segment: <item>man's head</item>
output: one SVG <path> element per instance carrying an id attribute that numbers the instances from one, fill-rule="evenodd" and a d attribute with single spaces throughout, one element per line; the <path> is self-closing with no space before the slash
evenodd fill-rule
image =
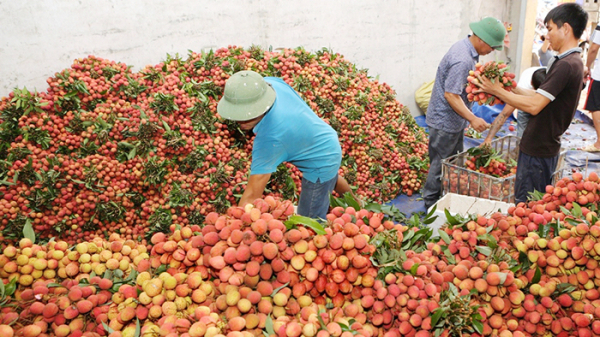
<path id="1" fill-rule="evenodd" d="M 256 120 L 269 110 L 274 103 L 276 95 L 274 89 L 266 83 L 261 75 L 253 71 L 240 71 L 231 76 L 227 81 L 225 85 L 224 94 L 217 107 L 218 114 L 223 118 L 239 122 L 242 124 L 249 124 L 244 122 L 252 121 Z"/>
<path id="2" fill-rule="evenodd" d="M 545 79 L 546 75 L 546 69 L 547 68 L 543 67 L 542 68 L 535 70 L 532 75 L 531 84 L 534 89 L 538 89 L 541 84 Z"/>
<path id="3" fill-rule="evenodd" d="M 474 46 L 479 55 L 487 55 L 495 49 L 498 50 L 502 50 L 505 36 L 506 36 L 506 30 L 503 23 L 492 17 L 485 17 L 479 21 L 470 23 L 469 27 L 477 38 Z"/>
<path id="4" fill-rule="evenodd" d="M 575 3 L 565 3 L 554 8 L 546 15 L 544 22 L 548 30 L 548 33 L 546 37 L 554 50 L 560 50 L 566 40 L 570 40 L 576 43 L 583 33 L 586 27 L 588 19 L 588 13 L 579 5 Z"/>

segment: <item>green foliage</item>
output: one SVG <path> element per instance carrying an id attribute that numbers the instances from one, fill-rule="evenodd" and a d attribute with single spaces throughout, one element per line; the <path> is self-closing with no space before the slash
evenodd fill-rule
<path id="1" fill-rule="evenodd" d="M 449 332 L 449 336 L 462 336 L 465 334 L 472 334 L 474 333 L 483 334 L 483 328 L 482 317 L 478 310 L 482 305 L 473 305 L 471 302 L 471 294 L 460 296 L 458 290 L 455 285 L 449 282 L 449 289 L 441 292 L 439 306 L 431 314 L 432 319 L 431 324 L 434 330 L 434 335 L 439 336 L 445 331 Z"/>
<path id="2" fill-rule="evenodd" d="M 148 226 L 149 230 L 146 234 L 145 238 L 149 241 L 154 233 L 160 232 L 164 233 L 168 233 L 173 222 L 172 218 L 172 214 L 171 210 L 160 207 L 155 210 L 153 214 L 149 217 L 148 221 Z"/>
<path id="3" fill-rule="evenodd" d="M 171 113 L 179 110 L 178 106 L 175 102 L 175 96 L 172 94 L 166 94 L 159 92 L 153 95 L 154 100 L 150 102 L 149 106 L 153 109 L 155 113 L 159 114 L 160 113 Z"/>
<path id="4" fill-rule="evenodd" d="M 164 179 L 169 172 L 170 161 L 166 159 L 161 161 L 158 157 L 154 156 L 144 163 L 144 181 L 150 184 L 156 186 L 161 185 L 165 182 Z"/>
<path id="5" fill-rule="evenodd" d="M 190 190 L 181 188 L 181 184 L 177 182 L 173 182 L 169 195 L 169 205 L 172 207 L 189 207 L 193 203 L 194 195 Z"/>
<path id="6" fill-rule="evenodd" d="M 307 217 L 296 215 L 292 215 L 285 223 L 285 227 L 289 230 L 299 225 L 302 225 L 311 229 L 318 235 L 325 235 L 326 233 L 322 225 L 317 221 L 313 219 Z"/>

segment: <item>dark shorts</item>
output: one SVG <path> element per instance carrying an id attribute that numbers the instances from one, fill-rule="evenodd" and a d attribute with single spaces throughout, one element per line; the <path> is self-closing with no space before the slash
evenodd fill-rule
<path id="1" fill-rule="evenodd" d="M 429 150 L 430 166 L 427 178 L 422 193 L 425 207 L 428 208 L 435 204 L 441 196 L 442 192 L 442 160 L 463 151 L 464 145 L 464 131 L 462 130 L 456 133 L 450 133 L 430 127 L 429 130 Z"/>
<path id="2" fill-rule="evenodd" d="M 559 156 L 547 158 L 529 156 L 521 151 L 519 153 L 515 183 L 515 203 L 526 202 L 529 196 L 529 193 L 535 190 L 545 193 L 546 186 L 552 184 L 552 178 L 557 165 Z"/>
<path id="3" fill-rule="evenodd" d="M 590 83 L 591 83 L 588 89 L 588 93 L 586 103 L 584 109 L 590 111 L 590 112 L 595 111 L 600 111 L 600 81 L 596 81 L 592 79 L 591 78 Z"/>

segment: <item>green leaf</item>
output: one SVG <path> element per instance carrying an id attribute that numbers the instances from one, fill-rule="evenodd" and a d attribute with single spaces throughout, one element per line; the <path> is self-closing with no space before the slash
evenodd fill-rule
<path id="1" fill-rule="evenodd" d="M 443 241 L 447 244 L 450 244 L 451 242 L 451 240 L 448 234 L 442 229 L 438 229 L 439 236 L 440 236 Z"/>
<path id="2" fill-rule="evenodd" d="M 326 235 L 326 232 L 321 224 L 315 220 L 307 217 L 296 215 L 292 215 L 285 223 L 287 229 L 293 228 L 293 226 L 300 224 L 310 228 L 317 234 L 322 235 Z"/>
<path id="3" fill-rule="evenodd" d="M 457 217 L 451 215 L 448 209 L 444 209 L 445 215 L 448 223 L 453 226 L 460 224 L 460 222 L 457 218 Z"/>
<path id="4" fill-rule="evenodd" d="M 24 237 L 30 239 L 34 244 L 36 239 L 35 232 L 33 229 L 31 219 L 29 218 L 27 218 L 26 222 L 23 228 L 23 235 Z"/>
<path id="5" fill-rule="evenodd" d="M 357 212 L 358 211 L 362 208 L 361 207 L 358 201 L 353 197 L 352 193 L 348 192 L 346 192 L 343 196 L 344 199 L 349 206 L 354 208 Z"/>
<path id="6" fill-rule="evenodd" d="M 562 294 L 565 293 L 569 294 L 576 290 L 577 290 L 577 286 L 575 286 L 569 283 L 561 283 L 556 286 L 556 291 L 558 294 Z"/>
<path id="7" fill-rule="evenodd" d="M 457 289 L 455 285 L 451 283 L 449 283 L 449 290 L 452 295 L 456 297 L 458 297 L 459 294 Z"/>
<path id="8" fill-rule="evenodd" d="M 163 122 L 164 129 L 167 131 L 171 131 L 171 129 L 167 123 L 165 123 L 167 122 L 163 120 L 162 122 Z"/>
<path id="9" fill-rule="evenodd" d="M 161 264 L 163 265 L 161 265 L 156 269 L 155 274 L 155 275 L 159 275 L 167 270 L 167 265 Z"/>
<path id="10" fill-rule="evenodd" d="M 479 321 L 472 321 L 473 327 L 477 333 L 482 334 L 483 332 L 483 323 Z"/>
<path id="11" fill-rule="evenodd" d="M 8 296 L 12 296 L 16 290 L 17 288 L 17 277 L 13 277 L 10 281 L 5 287 L 5 295 Z"/>
<path id="12" fill-rule="evenodd" d="M 439 320 L 442 316 L 444 312 L 442 308 L 440 307 L 439 307 L 434 310 L 431 321 L 431 326 L 434 327 L 435 327 Z"/>
<path id="13" fill-rule="evenodd" d="M 437 209 L 437 204 L 434 204 L 432 208 L 431 207 L 431 211 L 424 217 L 428 218 L 432 217 L 435 212 Z"/>
<path id="14" fill-rule="evenodd" d="M 141 328 L 139 319 L 136 318 L 136 327 L 134 335 L 134 337 L 140 337 L 141 332 Z"/>
<path id="15" fill-rule="evenodd" d="M 114 330 L 108 326 L 105 322 L 102 322 L 102 325 L 105 331 L 110 334 L 114 332 Z"/>
<path id="16" fill-rule="evenodd" d="M 542 273 L 539 267 L 539 265 L 536 269 L 534 276 L 531 281 L 531 284 L 538 284 L 541 279 Z"/>
<path id="17" fill-rule="evenodd" d="M 416 275 L 418 267 L 420 266 L 418 265 L 420 264 L 416 263 L 411 267 L 410 272 L 412 275 Z"/>
<path id="18" fill-rule="evenodd" d="M 497 241 L 494 236 L 493 236 L 490 234 L 482 234 L 477 237 L 479 241 L 489 242 L 488 243 L 488 247 L 492 248 L 496 248 L 497 246 Z"/>
<path id="19" fill-rule="evenodd" d="M 415 234 L 415 231 L 410 229 L 409 230 L 404 232 L 403 241 L 404 242 L 410 242 L 410 241 Z"/>
<path id="20" fill-rule="evenodd" d="M 569 223 L 569 224 L 573 226 L 577 226 L 579 224 L 583 222 L 582 220 L 570 218 L 565 218 L 565 221 Z"/>
<path id="21" fill-rule="evenodd" d="M 480 253 L 486 256 L 490 256 L 492 253 L 492 249 L 490 247 L 484 246 L 476 246 L 475 249 Z"/>
<path id="22" fill-rule="evenodd" d="M 288 281 L 287 283 L 273 290 L 273 294 L 272 292 L 271 297 L 275 296 L 278 292 L 280 290 L 286 287 L 289 283 Z"/>
<path id="23" fill-rule="evenodd" d="M 500 284 L 503 285 L 506 279 L 508 274 L 505 272 L 496 272 L 498 275 L 500 279 Z"/>
<path id="24" fill-rule="evenodd" d="M 268 337 L 275 334 L 273 327 L 273 321 L 270 315 L 268 315 L 265 324 L 265 330 L 267 331 L 263 331 L 266 337 Z M 320 318 L 320 315 L 319 316 Z"/>
<path id="25" fill-rule="evenodd" d="M 580 205 L 574 202 L 572 204 L 572 208 L 571 212 L 575 217 L 580 218 L 583 216 L 581 207 L 580 206 Z"/>
<path id="26" fill-rule="evenodd" d="M 120 269 L 116 269 L 115 268 L 114 273 L 117 277 L 122 278 L 124 274 L 122 270 Z"/>
<path id="27" fill-rule="evenodd" d="M 442 246 L 442 249 L 447 259 L 450 264 L 455 264 L 456 262 L 456 260 L 454 256 L 449 250 L 447 246 Z"/>
<path id="28" fill-rule="evenodd" d="M 564 206 L 560 206 L 560 209 L 563 214 L 568 215 L 572 215 L 570 211 L 565 208 Z"/>

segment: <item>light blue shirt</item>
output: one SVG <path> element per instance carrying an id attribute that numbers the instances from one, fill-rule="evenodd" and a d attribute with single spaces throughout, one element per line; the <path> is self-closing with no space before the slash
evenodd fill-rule
<path id="1" fill-rule="evenodd" d="M 271 109 L 253 129 L 256 136 L 254 140 L 252 155 L 251 174 L 269 174 L 275 172 L 279 164 L 283 162 L 288 162 L 294 165 L 303 173 L 303 177 L 314 184 L 318 179 L 322 182 L 333 179 L 339 171 L 342 155 L 341 148 L 336 131 L 316 115 L 292 87 L 279 78 L 266 77 L 265 81 L 272 86 L 276 93 L 276 99 Z"/>
<path id="2" fill-rule="evenodd" d="M 468 37 L 455 43 L 443 57 L 438 67 L 430 101 L 427 111 L 426 118 L 427 125 L 436 129 L 451 133 L 462 132 L 464 128 L 468 125 L 468 121 L 454 111 L 444 96 L 445 92 L 460 95 L 466 106 L 471 109 L 473 103 L 468 101 L 466 90 L 467 79 L 470 70 L 474 70 L 476 62 L 479 60 L 479 56 Z"/>

